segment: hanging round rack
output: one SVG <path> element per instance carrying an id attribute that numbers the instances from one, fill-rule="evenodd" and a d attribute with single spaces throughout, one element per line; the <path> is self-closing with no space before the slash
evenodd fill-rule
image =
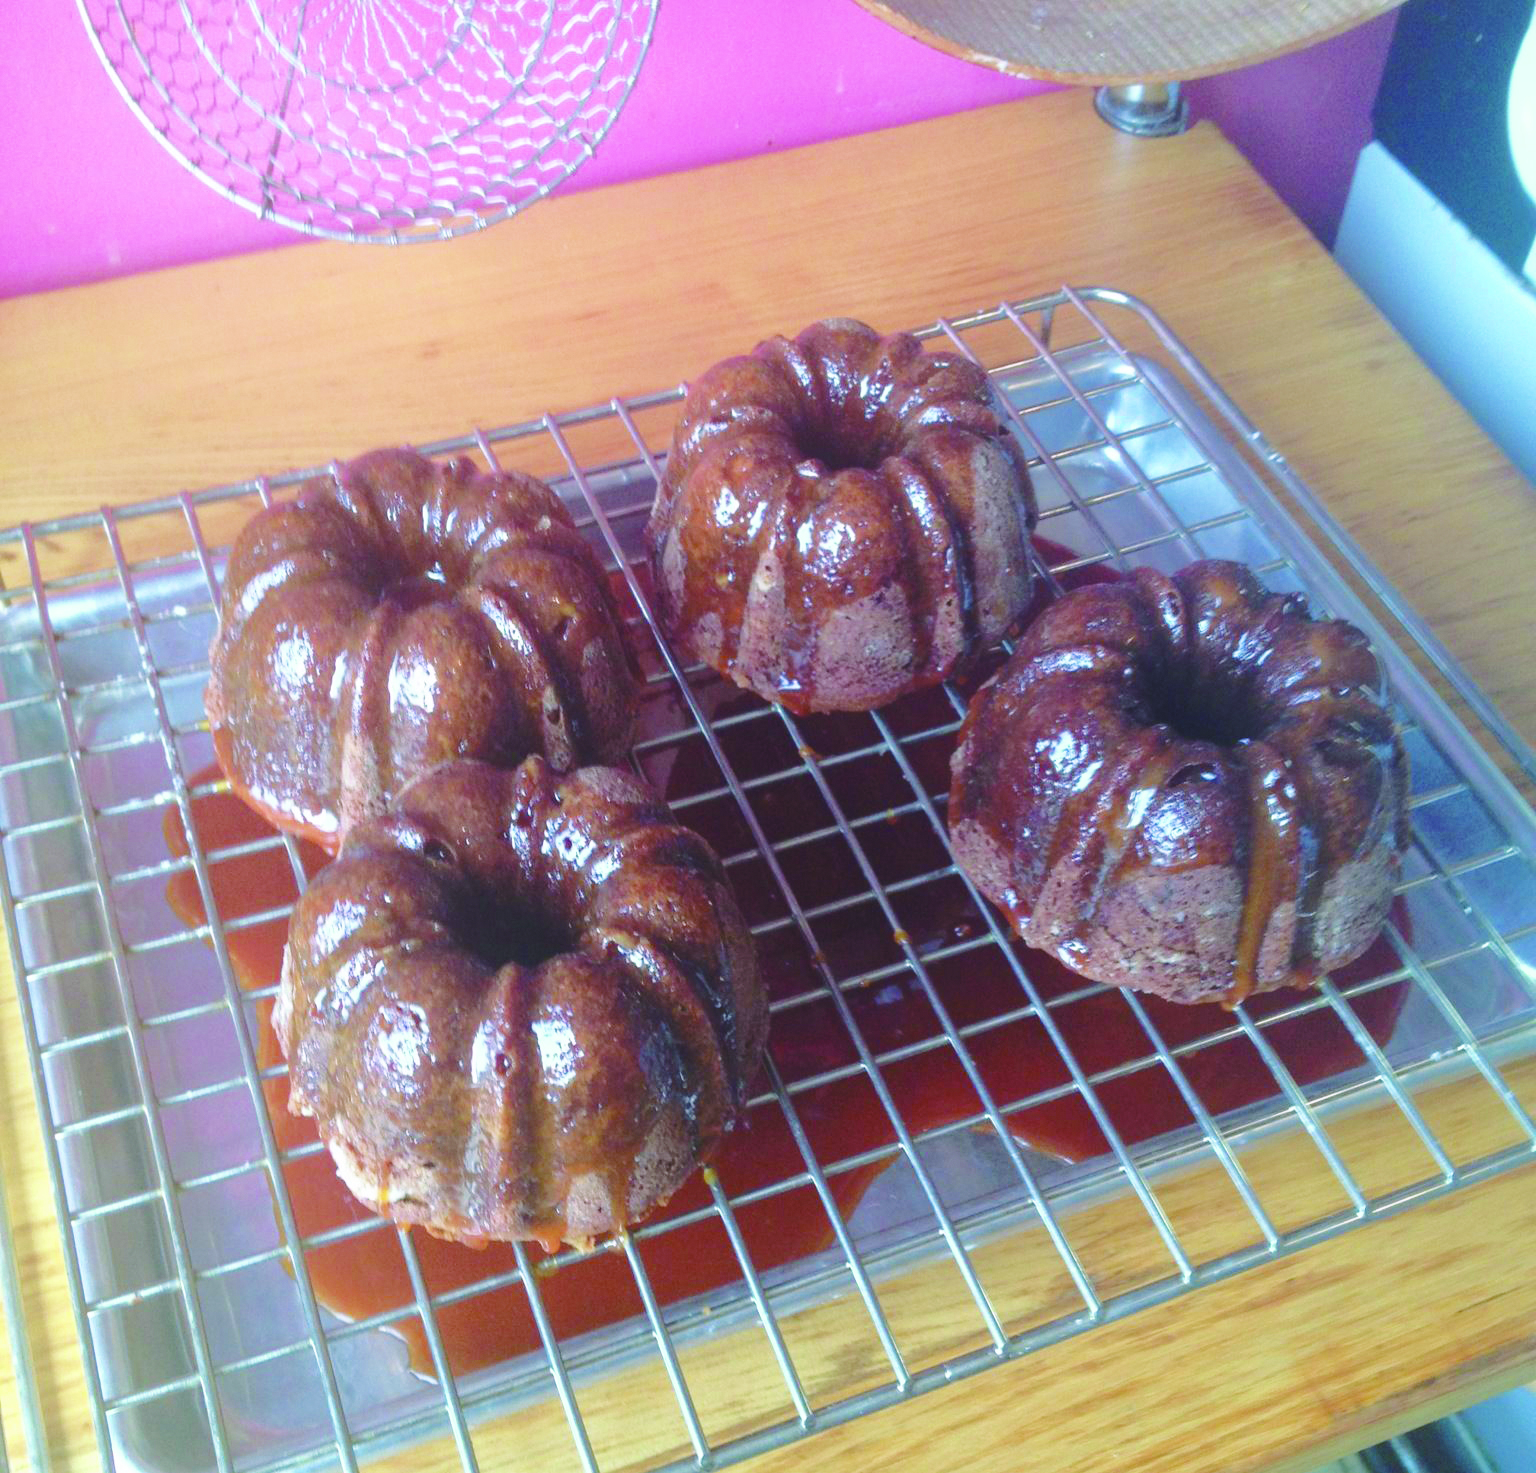
<path id="1" fill-rule="evenodd" d="M 461 235 L 505 219 L 546 195 L 590 159 L 630 94 L 651 39 L 658 0 L 78 0 L 100 58 L 141 121 L 191 172 L 250 212 L 314 236 L 353 241 L 400 243 Z"/>

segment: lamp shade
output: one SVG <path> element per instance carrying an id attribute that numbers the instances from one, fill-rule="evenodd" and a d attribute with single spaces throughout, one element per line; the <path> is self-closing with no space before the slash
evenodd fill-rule
<path id="1" fill-rule="evenodd" d="M 866 9 L 910 35 L 957 57 L 1015 75 L 1084 84 L 1187 80 L 1261 61 L 1334 35 L 1395 7 L 1402 0 L 857 0 Z"/>

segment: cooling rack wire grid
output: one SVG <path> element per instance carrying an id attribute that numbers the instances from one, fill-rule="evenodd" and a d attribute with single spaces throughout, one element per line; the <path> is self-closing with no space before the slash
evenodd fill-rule
<path id="1" fill-rule="evenodd" d="M 215 892 L 220 867 L 270 854 L 304 884 L 300 847 L 271 834 L 212 849 L 199 841 L 195 806 L 218 792 L 201 701 L 224 547 L 245 517 L 312 471 L 199 491 L 0 532 L 0 834 L 7 929 L 95 1432 L 113 1466 L 341 1467 L 425 1437 L 450 1437 L 467 1469 L 509 1418 L 531 1466 L 720 1467 L 992 1367 L 1529 1161 L 1536 1141 L 1522 1061 L 1536 1015 L 1536 825 L 1525 803 L 1404 651 L 1449 682 L 1526 776 L 1531 754 L 1152 309 L 1112 289 L 1067 290 L 932 324 L 920 335 L 984 362 L 1028 454 L 1041 504 L 1041 572 L 1057 587 L 1103 570 L 1229 555 L 1368 629 L 1381 652 L 1413 767 L 1414 841 L 1377 960 L 1316 988 L 1241 1004 L 1205 1033 L 1177 1035 L 1162 1004 L 1051 975 L 953 866 L 944 835 L 948 759 L 968 691 L 949 687 L 863 716 L 799 718 L 742 695 L 668 649 L 648 605 L 639 538 L 680 392 L 670 390 L 423 446 L 535 470 L 557 484 L 613 572 L 646 674 L 645 714 L 631 760 L 721 850 L 762 944 L 800 959 L 773 1001 L 775 1044 L 753 1103 L 792 1144 L 792 1168 L 745 1191 L 710 1170 L 698 1206 L 671 1210 L 592 1251 L 621 1265 L 634 1315 L 576 1335 L 559 1327 L 558 1278 L 590 1255 L 513 1250 L 480 1278 L 444 1287 L 411 1235 L 371 1216 L 302 1232 L 289 1175 L 319 1147 L 282 1144 L 264 1097 L 284 1066 L 262 1063 L 256 1019 L 266 992 L 241 989 L 230 957 L 245 932 L 282 923 L 290 906 L 222 913 Z M 399 1305 L 349 1322 L 328 1310 L 312 1279 L 317 1256 L 375 1238 L 397 1254 L 409 1292 Z M 515 1294 L 535 1331 L 531 1349 L 502 1364 L 455 1375 L 446 1324 L 486 1294 Z M 728 1282 L 678 1300 L 656 1274 L 670 1234 L 707 1234 L 732 1267 Z M 858 1090 L 877 1137 L 851 1146 L 806 1123 L 830 1089 Z M 820 1245 L 790 1263 L 762 1263 L 760 1223 L 790 1211 L 815 1218 Z M 4 1286 L 28 1443 L 43 1446 L 7 1235 Z M 1020 1125 L 1069 1107 L 1099 1145 L 1066 1163 Z M 1109 1006 L 1134 1046 L 1112 1061 L 1096 1057 L 1076 1019 Z M 1022 1086 L 998 1069 L 997 1044 L 1028 1033 L 1051 1067 Z M 913 1119 L 913 1082 L 942 1076 L 965 1103 L 937 1125 Z M 1125 1102 L 1151 1080 L 1173 1102 L 1170 1128 L 1146 1136 Z M 1238 1102 L 1211 1093 L 1212 1060 L 1238 1058 L 1260 1086 Z M 922 1026 L 893 1043 L 874 1022 L 889 997 L 921 1012 Z M 807 1019 L 836 1046 L 811 1062 L 776 1045 Z M 966 984 L 984 966 L 1008 986 L 1008 1004 L 977 1013 Z M 189 877 L 208 923 L 179 921 L 164 898 L 175 876 Z M 428 1375 L 410 1371 L 396 1328 L 419 1327 Z M 1332 1040 L 1324 1075 L 1295 1052 L 1301 1036 Z M 1321 543 L 1373 593 L 1368 605 L 1318 550 Z M 184 858 L 167 848 L 167 820 L 191 837 Z"/>

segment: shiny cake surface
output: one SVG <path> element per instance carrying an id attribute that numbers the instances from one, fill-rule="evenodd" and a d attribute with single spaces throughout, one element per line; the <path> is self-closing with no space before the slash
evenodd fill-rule
<path id="1" fill-rule="evenodd" d="M 541 481 L 518 472 L 488 474 L 466 458 L 437 463 L 406 448 L 371 452 L 302 487 L 295 498 L 263 509 L 240 531 L 226 572 L 206 703 L 219 764 L 242 795 L 273 821 L 334 848 L 346 826 L 381 809 L 393 792 L 438 762 L 461 756 L 510 764 L 537 752 L 558 768 L 619 759 L 632 731 L 638 691 L 602 570 L 559 497 Z"/>
<path id="2" fill-rule="evenodd" d="M 632 776 L 611 768 L 582 768 L 561 778 L 538 756 L 511 770 L 466 761 L 445 764 L 407 787 L 383 813 L 352 828 L 338 858 L 313 878 L 293 913 L 273 1025 L 290 1065 L 290 1109 L 313 1116 L 347 1186 L 385 1215 L 450 1237 L 582 1242 L 640 1217 L 667 1198 L 715 1150 L 758 1066 L 766 1035 L 767 1009 L 750 934 L 717 857 Z"/>
<path id="3" fill-rule="evenodd" d="M 647 531 L 658 611 L 670 634 L 685 650 L 741 685 L 796 712 L 869 709 L 951 676 L 1011 629 L 1029 602 L 1032 577 L 1027 538 L 1037 516 L 1021 450 L 1000 417 L 984 370 L 958 354 L 927 353 L 910 334 L 880 335 L 862 323 L 836 319 L 814 324 L 791 340 L 776 336 L 708 371 L 691 386 Z"/>
<path id="4" fill-rule="evenodd" d="M 1383 925 L 1406 832 L 1407 761 L 1382 698 L 1380 666 L 1363 633 L 1347 622 L 1311 619 L 1300 596 L 1269 593 L 1243 565 L 1207 560 L 1168 578 L 1152 570 L 1064 595 L 1029 627 L 1006 666 L 971 702 L 954 759 L 949 819 L 956 857 L 986 895 L 1011 914 L 1023 939 L 1097 980 L 1153 991 L 1178 1001 L 1240 1000 L 1251 992 L 1304 984 L 1360 955 Z"/>

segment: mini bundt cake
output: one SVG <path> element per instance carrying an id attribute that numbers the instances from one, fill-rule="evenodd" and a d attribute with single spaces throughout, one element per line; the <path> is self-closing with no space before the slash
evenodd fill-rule
<path id="1" fill-rule="evenodd" d="M 858 321 L 828 320 L 716 365 L 690 387 L 647 529 L 655 600 L 664 628 L 685 651 L 739 684 L 796 712 L 869 709 L 949 677 L 1014 626 L 1029 602 L 1032 577 L 1027 541 L 1037 515 L 1022 452 L 998 416 L 985 372 L 959 354 L 926 353 L 910 334 L 880 335 Z"/>
<path id="2" fill-rule="evenodd" d="M 713 1152 L 760 1063 L 768 1018 L 751 937 L 717 857 L 631 776 L 591 766 L 560 778 L 536 755 L 512 770 L 469 761 L 447 762 L 401 791 L 384 812 L 349 829 L 339 857 L 314 878 L 294 912 L 272 1024 L 290 1067 L 290 1109 L 314 1119 L 345 1183 L 360 1199 L 392 1219 L 450 1238 L 585 1242 L 634 1221 L 662 1202 Z"/>
<path id="3" fill-rule="evenodd" d="M 637 687 L 603 571 L 558 496 L 538 479 L 517 472 L 488 474 L 466 458 L 437 463 L 406 448 L 371 452 L 302 487 L 295 499 L 264 508 L 241 530 L 229 557 L 205 703 L 219 763 L 237 792 L 272 821 L 334 847 L 346 825 L 376 811 L 409 779 L 444 760 L 468 756 L 508 765 L 537 752 L 559 769 L 617 759 L 627 747 L 635 719 Z"/>
<path id="4" fill-rule="evenodd" d="M 1387 914 L 1399 854 L 1407 841 L 1405 754 L 1383 700 L 1379 663 L 1361 631 L 1346 622 L 1311 619 L 1301 596 L 1268 593 L 1246 567 L 1209 560 L 1189 566 L 1171 579 L 1144 568 L 1125 581 L 1082 588 L 1060 598 L 1029 627 L 1006 666 L 971 702 L 954 756 L 949 821 L 955 858 L 983 892 L 1012 916 L 1021 937 L 1089 978 L 1157 993 L 1174 1001 L 1239 1001 L 1252 992 L 1307 984 L 1358 956 L 1377 935 Z"/>

